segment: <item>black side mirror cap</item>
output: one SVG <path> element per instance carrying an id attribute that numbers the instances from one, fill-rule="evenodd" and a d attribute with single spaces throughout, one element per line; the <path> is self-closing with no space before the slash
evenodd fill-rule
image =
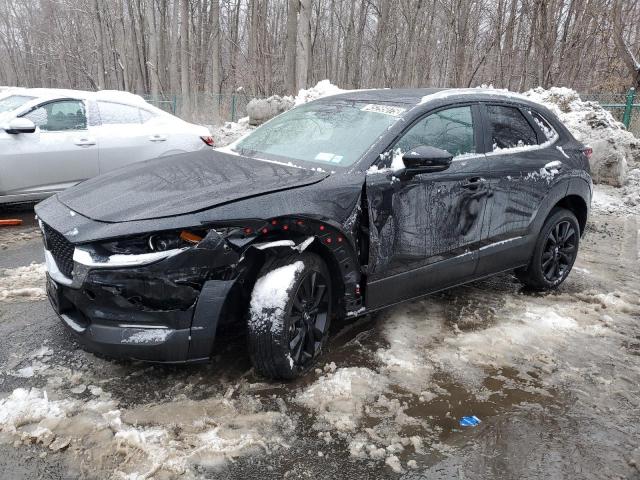
<path id="1" fill-rule="evenodd" d="M 418 146 L 403 154 L 402 160 L 405 166 L 405 175 L 414 175 L 424 173 L 440 172 L 448 169 L 454 156 L 447 151 L 430 146 Z"/>

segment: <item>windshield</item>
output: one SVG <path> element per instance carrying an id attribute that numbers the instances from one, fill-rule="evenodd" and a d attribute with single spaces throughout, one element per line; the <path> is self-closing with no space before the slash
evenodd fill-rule
<path id="1" fill-rule="evenodd" d="M 259 128 L 233 146 L 233 150 L 243 155 L 281 161 L 300 161 L 323 165 L 327 167 L 347 167 L 357 162 L 373 143 L 392 125 L 396 122 L 405 109 L 397 106 L 370 104 L 359 102 L 337 101 L 333 103 L 313 103 L 301 106 L 281 114 Z"/>
<path id="2" fill-rule="evenodd" d="M 4 98 L 0 98 L 0 114 L 14 110 L 18 108 L 27 102 L 35 98 L 35 97 L 26 96 L 22 95 L 12 95 Z"/>

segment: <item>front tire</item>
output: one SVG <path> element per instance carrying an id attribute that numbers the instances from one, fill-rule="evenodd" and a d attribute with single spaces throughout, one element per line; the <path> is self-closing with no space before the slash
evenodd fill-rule
<path id="1" fill-rule="evenodd" d="M 258 374 L 273 379 L 291 379 L 306 373 L 315 363 L 327 341 L 332 310 L 332 292 L 329 271 L 320 257 L 310 252 L 299 253 L 267 263 L 260 272 L 252 293 L 248 321 L 248 335 L 249 351 L 254 368 Z"/>
<path id="2" fill-rule="evenodd" d="M 539 234 L 531 261 L 527 267 L 516 270 L 516 276 L 525 285 L 535 290 L 542 291 L 554 289 L 564 282 L 572 268 L 577 256 L 580 238 L 580 229 L 577 219 L 571 211 L 564 209 L 555 209 L 550 215 L 545 222 Z"/>

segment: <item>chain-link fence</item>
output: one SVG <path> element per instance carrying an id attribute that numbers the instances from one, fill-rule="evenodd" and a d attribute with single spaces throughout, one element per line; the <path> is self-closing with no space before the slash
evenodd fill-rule
<path id="1" fill-rule="evenodd" d="M 632 88 L 626 93 L 621 94 L 611 93 L 582 94 L 581 99 L 587 101 L 593 101 L 598 103 L 603 107 L 610 111 L 615 118 L 624 124 L 627 129 L 632 132 L 635 136 L 640 137 L 640 95 Z"/>
<path id="2" fill-rule="evenodd" d="M 189 96 L 190 107 L 187 113 L 183 95 L 144 96 L 148 102 L 164 110 L 187 120 L 197 123 L 211 125 L 221 124 L 226 121 L 235 121 L 247 115 L 246 107 L 253 96 L 242 93 L 228 94 L 218 94 L 198 93 Z M 582 94 L 581 98 L 586 101 L 594 101 L 599 103 L 607 109 L 635 135 L 640 137 L 640 96 L 632 89 L 627 93 L 620 94 L 613 93 Z"/>
<path id="3" fill-rule="evenodd" d="M 160 96 L 144 95 L 145 100 L 151 104 L 168 112 L 195 123 L 213 125 L 222 123 L 226 121 L 235 121 L 247 115 L 246 107 L 253 96 L 241 93 L 231 94 L 219 94 L 197 93 L 189 96 L 189 106 L 186 105 L 185 98 L 181 95 L 166 95 Z"/>

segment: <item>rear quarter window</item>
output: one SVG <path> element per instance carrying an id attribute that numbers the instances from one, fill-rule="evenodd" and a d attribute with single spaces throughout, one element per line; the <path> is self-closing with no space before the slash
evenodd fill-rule
<path id="1" fill-rule="evenodd" d="M 559 136 L 559 135 L 555 128 L 540 114 L 537 111 L 529 110 L 529 112 L 537 125 L 543 133 L 543 137 L 541 143 L 554 142 Z"/>

